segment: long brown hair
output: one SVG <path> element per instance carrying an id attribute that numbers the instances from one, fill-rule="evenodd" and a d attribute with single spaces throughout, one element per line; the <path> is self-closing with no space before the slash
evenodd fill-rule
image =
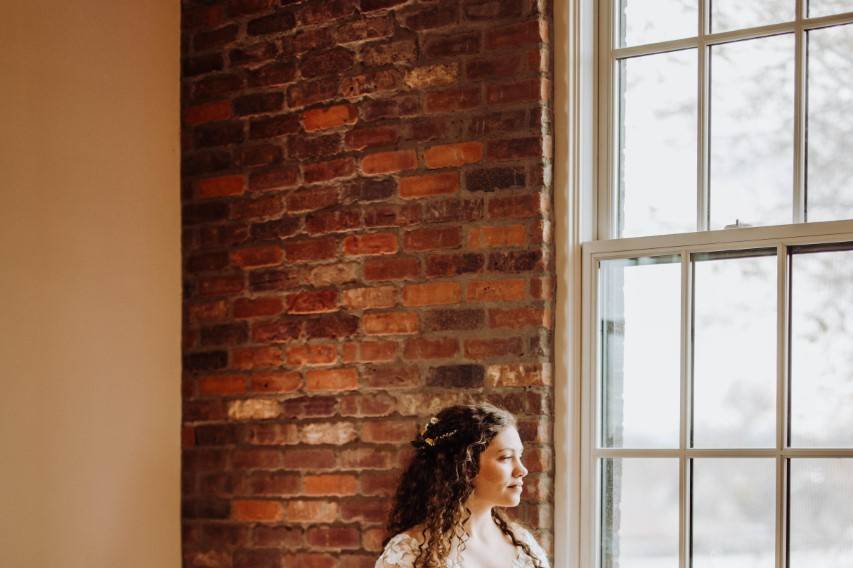
<path id="1" fill-rule="evenodd" d="M 465 505 L 473 490 L 473 481 L 479 471 L 481 454 L 497 434 L 508 427 L 516 427 L 516 419 L 508 411 L 486 403 L 447 407 L 438 413 L 411 444 L 417 449 L 400 481 L 388 523 L 385 544 L 395 535 L 421 524 L 421 543 L 414 564 L 415 568 L 444 568 L 454 538 L 459 540 L 462 550 L 469 536 L 463 527 L 471 514 Z M 491 512 L 496 524 L 512 543 L 530 557 L 537 568 L 543 566 L 527 544 L 513 531 L 511 522 L 504 511 L 496 507 Z"/>

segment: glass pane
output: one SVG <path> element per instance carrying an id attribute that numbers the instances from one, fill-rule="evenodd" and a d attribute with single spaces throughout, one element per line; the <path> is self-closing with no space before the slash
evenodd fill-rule
<path id="1" fill-rule="evenodd" d="M 622 47 L 666 41 L 696 36 L 698 31 L 698 0 L 617 0 L 618 13 L 620 14 L 617 38 L 617 46 Z"/>
<path id="2" fill-rule="evenodd" d="M 694 266 L 693 377 L 693 447 L 716 448 L 775 447 L 776 367 L 776 256 L 727 257 L 696 255 Z"/>
<path id="3" fill-rule="evenodd" d="M 680 352 L 680 329 L 681 325 L 680 292 L 681 284 L 679 256 L 653 258 L 623 259 L 602 262 L 600 272 L 600 307 L 602 399 L 602 423 L 601 444 L 606 447 L 656 448 L 676 448 L 679 444 Z"/>
<path id="4" fill-rule="evenodd" d="M 853 555 L 853 459 L 797 459 L 790 462 L 790 513 L 789 528 L 790 532 L 789 563 L 790 568 L 849 568 Z"/>
<path id="5" fill-rule="evenodd" d="M 601 568 L 674 568 L 678 567 L 679 502 L 678 459 L 651 459 L 614 458 L 601 460 L 601 540 Z"/>
<path id="6" fill-rule="evenodd" d="M 808 17 L 817 17 L 830 15 L 853 11 L 853 0 L 808 0 Z"/>
<path id="7" fill-rule="evenodd" d="M 775 459 L 715 458 L 692 460 L 692 568 L 774 568 L 775 505 Z"/>
<path id="8" fill-rule="evenodd" d="M 808 35 L 808 114 L 807 141 L 808 145 L 807 166 L 807 221 L 820 221 L 853 218 L 853 162 L 850 158 L 853 153 L 853 114 L 849 111 L 853 105 L 853 61 L 850 56 L 853 51 L 853 26 L 846 25 L 810 31 Z"/>
<path id="9" fill-rule="evenodd" d="M 620 235 L 624 237 L 653 234 L 666 234 L 696 230 L 696 220 L 697 50 L 680 51 L 626 59 L 619 62 L 619 104 L 620 108 L 618 178 Z"/>
<path id="10" fill-rule="evenodd" d="M 711 31 L 714 33 L 773 24 L 783 22 L 795 20 L 795 0 L 764 0 L 758 1 L 728 0 L 711 0 Z"/>
<path id="11" fill-rule="evenodd" d="M 853 251 L 831 251 L 792 255 L 791 296 L 791 445 L 795 447 L 853 447 L 853 369 L 853 267 Z"/>
<path id="12" fill-rule="evenodd" d="M 737 224 L 760 225 L 791 223 L 793 218 L 793 177 L 794 37 L 790 34 L 714 46 L 711 48 L 710 213 L 711 229 L 718 229 Z"/>

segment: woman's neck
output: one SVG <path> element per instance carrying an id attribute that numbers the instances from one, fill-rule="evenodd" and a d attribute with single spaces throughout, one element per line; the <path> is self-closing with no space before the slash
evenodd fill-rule
<path id="1" fill-rule="evenodd" d="M 470 518 L 467 521 L 465 527 L 471 538 L 480 539 L 484 538 L 493 533 L 496 527 L 492 515 L 492 506 L 487 504 L 481 503 L 474 499 L 469 499 L 467 506 L 471 514 Z"/>

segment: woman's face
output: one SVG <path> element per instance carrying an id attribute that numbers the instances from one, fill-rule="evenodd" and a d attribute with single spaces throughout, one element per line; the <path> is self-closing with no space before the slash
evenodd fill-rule
<path id="1" fill-rule="evenodd" d="M 523 446 L 517 430 L 513 427 L 507 427 L 494 438 L 480 456 L 480 471 L 473 481 L 474 488 L 472 497 L 485 504 L 505 507 L 519 505 L 523 487 L 522 479 L 529 473 L 521 461 L 523 450 Z"/>

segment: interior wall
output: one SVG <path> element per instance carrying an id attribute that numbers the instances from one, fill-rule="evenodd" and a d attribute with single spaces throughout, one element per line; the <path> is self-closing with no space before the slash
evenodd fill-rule
<path id="1" fill-rule="evenodd" d="M 0 20 L 0 298 L 0 359 L 3 363 L 0 414 L 0 566 L 20 568 L 37 567 L 180 566 L 179 492 L 180 358 L 179 69 L 179 2 L 37 1 L 4 3 Z"/>

